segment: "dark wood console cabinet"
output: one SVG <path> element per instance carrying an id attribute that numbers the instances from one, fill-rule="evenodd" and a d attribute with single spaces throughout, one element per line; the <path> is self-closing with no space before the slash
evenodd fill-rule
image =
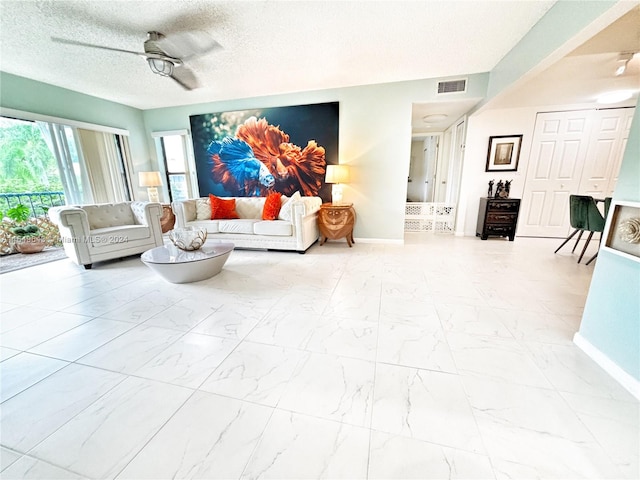
<path id="1" fill-rule="evenodd" d="M 480 199 L 478 218 L 477 222 L 476 235 L 485 240 L 490 236 L 497 236 L 508 237 L 510 241 L 514 240 L 520 205 L 520 199 L 502 198 L 489 198 L 485 197 Z"/>

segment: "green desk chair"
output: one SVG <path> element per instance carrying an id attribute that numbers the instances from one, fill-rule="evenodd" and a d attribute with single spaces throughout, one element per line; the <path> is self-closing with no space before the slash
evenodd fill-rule
<path id="1" fill-rule="evenodd" d="M 606 197 L 604 201 L 604 216 L 605 222 L 608 215 L 608 212 L 611 204 L 612 198 L 610 197 Z M 592 261 L 596 259 L 598 255 L 597 251 L 585 265 L 589 265 Z M 599 245 L 600 245 L 602 240 L 602 236 L 601 236 L 599 241 Z"/>
<path id="2" fill-rule="evenodd" d="M 571 227 L 575 229 L 554 252 L 555 254 L 578 233 L 580 233 L 572 251 L 574 252 L 581 238 L 582 234 L 586 231 L 590 232 L 583 249 L 578 260 L 579 264 L 583 256 L 592 237 L 595 232 L 603 232 L 604 228 L 604 218 L 598 209 L 595 201 L 592 196 L 578 195 L 570 195 L 569 201 L 570 211 L 570 221 Z"/>

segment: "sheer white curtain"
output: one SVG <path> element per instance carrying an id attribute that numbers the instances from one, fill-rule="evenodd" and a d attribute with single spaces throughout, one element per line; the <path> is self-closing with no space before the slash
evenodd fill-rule
<path id="1" fill-rule="evenodd" d="M 78 156 L 77 144 L 72 127 L 47 122 L 37 121 L 37 124 L 49 148 L 52 152 L 57 162 L 61 180 L 65 194 L 66 204 L 72 204 L 93 203 L 93 196 L 91 190 L 88 186 L 88 181 L 86 169 Z"/>
<path id="2" fill-rule="evenodd" d="M 44 137 L 57 162 L 67 204 L 109 203 L 129 200 L 131 188 L 125 166 L 128 162 L 128 142 L 126 136 L 103 132 L 46 122 L 36 121 Z"/>
<path id="3" fill-rule="evenodd" d="M 78 128 L 77 132 L 81 148 L 83 162 L 86 167 L 90 187 L 94 198 L 94 202 L 98 203 L 119 202 L 128 200 L 129 196 L 123 168 L 123 163 L 114 134 L 100 132 Z"/>

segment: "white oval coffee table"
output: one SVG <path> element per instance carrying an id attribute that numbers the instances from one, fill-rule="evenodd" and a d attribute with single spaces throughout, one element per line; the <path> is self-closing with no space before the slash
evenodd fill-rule
<path id="1" fill-rule="evenodd" d="M 146 265 L 170 283 L 191 283 L 211 278 L 220 272 L 234 248 L 234 243 L 207 243 L 196 251 L 186 251 L 179 249 L 173 245 L 168 245 L 154 248 L 143 253 L 141 259 Z"/>

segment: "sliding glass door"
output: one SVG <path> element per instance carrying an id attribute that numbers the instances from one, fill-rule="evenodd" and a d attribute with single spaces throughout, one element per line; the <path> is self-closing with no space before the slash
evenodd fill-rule
<path id="1" fill-rule="evenodd" d="M 0 117 L 0 191 L 4 199 L 17 198 L 16 202 L 23 202 L 22 197 L 37 192 L 41 198 L 44 194 L 57 194 L 59 200 L 63 191 L 65 204 L 105 203 L 131 200 L 132 188 L 129 171 L 130 158 L 127 135 L 95 130 L 45 121 Z M 14 196 L 18 193 L 23 194 L 20 198 Z"/>

